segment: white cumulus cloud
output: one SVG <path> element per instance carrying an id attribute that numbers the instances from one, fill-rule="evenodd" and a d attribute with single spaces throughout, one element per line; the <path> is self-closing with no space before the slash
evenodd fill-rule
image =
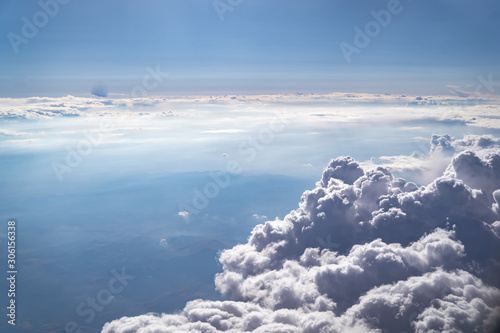
<path id="1" fill-rule="evenodd" d="M 350 157 L 341 157 L 330 161 L 314 189 L 303 193 L 299 207 L 281 220 L 268 221 L 255 227 L 247 242 L 221 252 L 219 259 L 224 270 L 215 277 L 216 288 L 228 297 L 230 301 L 193 300 L 178 314 L 147 315 L 121 318 L 103 326 L 103 333 L 126 332 L 347 332 L 496 332 L 500 327 L 500 237 L 500 153 L 497 140 L 472 137 L 457 141 L 444 137 L 433 137 L 434 145 L 455 154 L 445 172 L 424 187 L 395 176 L 385 167 L 364 167 Z M 328 242 L 317 242 L 326 237 Z"/>

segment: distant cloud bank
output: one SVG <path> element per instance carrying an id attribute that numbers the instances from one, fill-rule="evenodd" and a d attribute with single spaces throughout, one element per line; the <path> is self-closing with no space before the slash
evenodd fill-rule
<path id="1" fill-rule="evenodd" d="M 300 108 L 299 116 L 306 116 L 312 119 L 322 119 L 338 122 L 354 122 L 365 119 L 376 122 L 387 122 L 421 120 L 441 121 L 444 125 L 464 125 L 500 129 L 500 120 L 497 116 L 500 110 L 500 97 L 494 94 L 484 98 L 452 96 L 418 96 L 386 94 L 339 93 L 321 94 L 305 94 L 301 93 L 270 95 L 170 96 L 152 96 L 132 98 L 120 95 L 109 96 L 104 86 L 96 86 L 92 93 L 97 96 L 81 97 L 69 96 L 57 98 L 42 97 L 20 98 L 0 98 L 0 118 L 39 119 L 58 117 L 86 117 L 109 116 L 116 117 L 131 116 L 150 117 L 195 116 L 201 113 L 211 112 L 219 108 L 234 109 L 239 112 L 250 112 L 254 107 L 269 112 L 264 108 L 270 106 L 286 109 L 292 114 Z M 384 112 L 373 112 L 365 106 L 372 108 L 384 108 Z M 229 133 L 226 128 L 225 132 L 213 131 L 213 133 Z"/>

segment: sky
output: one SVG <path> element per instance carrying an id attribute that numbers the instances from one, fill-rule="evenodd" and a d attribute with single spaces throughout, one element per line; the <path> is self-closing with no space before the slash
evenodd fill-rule
<path id="1" fill-rule="evenodd" d="M 42 0 L 38 1 L 0 1 L 0 226 L 0 258 L 8 258 L 7 223 L 16 223 L 16 296 L 6 294 L 12 283 L 0 278 L 0 331 L 10 333 L 252 332 L 299 333 L 388 332 L 498 332 L 500 327 L 500 81 L 500 4 L 496 1 L 353 0 L 349 1 L 249 0 L 96 1 Z M 14 327 L 13 311 L 5 305 L 16 299 Z M 7 260 L 1 260 L 0 271 L 8 271 Z"/>
<path id="2" fill-rule="evenodd" d="M 145 76 L 145 67 L 159 68 L 170 75 L 155 93 L 168 94 L 246 93 L 321 92 L 330 91 L 427 94 L 449 92 L 447 85 L 462 86 L 473 84 L 479 75 L 498 74 L 497 54 L 500 46 L 496 33 L 499 29 L 500 5 L 492 0 L 475 2 L 465 1 L 377 1 L 235 1 L 233 6 L 206 0 L 142 1 L 72 1 L 61 4 L 50 1 L 40 1 L 51 15 L 39 14 L 42 8 L 39 2 L 3 1 L 0 5 L 0 50 L 0 89 L 2 96 L 26 97 L 36 95 L 64 96 L 69 93 L 79 96 L 89 94 L 95 84 L 105 84 L 111 94 L 127 94 Z M 346 58 L 340 45 L 346 43 L 355 47 L 356 26 L 364 31 L 374 17 L 371 11 L 379 13 L 393 7 L 383 26 L 374 29 L 368 43 Z M 35 34 L 25 27 L 24 17 L 31 24 L 35 18 L 40 26 Z"/>

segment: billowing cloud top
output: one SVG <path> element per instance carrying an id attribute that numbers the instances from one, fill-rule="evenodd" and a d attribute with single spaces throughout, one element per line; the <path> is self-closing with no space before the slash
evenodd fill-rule
<path id="1" fill-rule="evenodd" d="M 365 168 L 348 156 L 331 160 L 314 190 L 304 192 L 299 207 L 282 220 L 268 221 L 255 227 L 246 243 L 224 251 L 219 256 L 224 269 L 215 279 L 217 288 L 232 300 L 219 302 L 199 300 L 189 302 L 181 313 L 125 317 L 106 324 L 103 333 L 122 332 L 309 332 L 496 332 L 500 327 L 500 214 L 500 152 L 497 148 L 481 156 L 470 150 L 460 151 L 468 143 L 463 139 L 454 149 L 459 151 L 443 174 L 428 185 L 419 187 L 415 184 L 394 176 L 384 167 Z M 446 138 L 435 137 L 435 146 L 447 147 Z M 470 145 L 483 145 L 475 141 Z"/>

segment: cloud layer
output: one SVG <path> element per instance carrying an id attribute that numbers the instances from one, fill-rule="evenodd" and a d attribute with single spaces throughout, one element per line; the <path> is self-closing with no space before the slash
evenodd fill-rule
<path id="1" fill-rule="evenodd" d="M 452 144 L 446 138 L 432 137 L 436 142 L 434 146 L 459 152 L 442 175 L 426 186 L 418 186 L 401 178 L 395 178 L 388 169 L 381 167 L 365 168 L 348 156 L 331 160 L 314 190 L 304 192 L 298 208 L 282 220 L 268 221 L 255 227 L 246 243 L 224 251 L 219 256 L 224 271 L 215 277 L 217 289 L 232 300 L 219 302 L 199 300 L 189 302 L 181 313 L 125 317 L 106 324 L 103 332 L 293 332 L 474 332 L 493 332 L 499 328 L 500 308 L 500 208 L 500 151 L 490 142 L 468 138 Z M 465 147 L 489 146 L 489 152 L 479 155 Z"/>
<path id="2" fill-rule="evenodd" d="M 176 115 L 187 116 L 195 116 L 207 111 L 222 110 L 256 113 L 267 112 L 265 106 L 289 110 L 293 114 L 307 117 L 311 121 L 329 121 L 347 123 L 354 123 L 364 121 L 387 123 L 401 122 L 415 124 L 436 126 L 435 132 L 442 132 L 437 126 L 466 126 L 500 129 L 500 120 L 497 116 L 500 108 L 500 97 L 493 95 L 486 98 L 438 95 L 434 96 L 417 96 L 393 94 L 341 93 L 313 94 L 238 95 L 188 96 L 149 96 L 134 98 L 124 95 L 107 95 L 104 87 L 98 87 L 93 96 L 83 97 L 68 96 L 56 98 L 48 97 L 14 98 L 0 98 L 0 118 L 39 119 L 58 117 L 134 116 L 151 117 L 166 117 Z"/>

